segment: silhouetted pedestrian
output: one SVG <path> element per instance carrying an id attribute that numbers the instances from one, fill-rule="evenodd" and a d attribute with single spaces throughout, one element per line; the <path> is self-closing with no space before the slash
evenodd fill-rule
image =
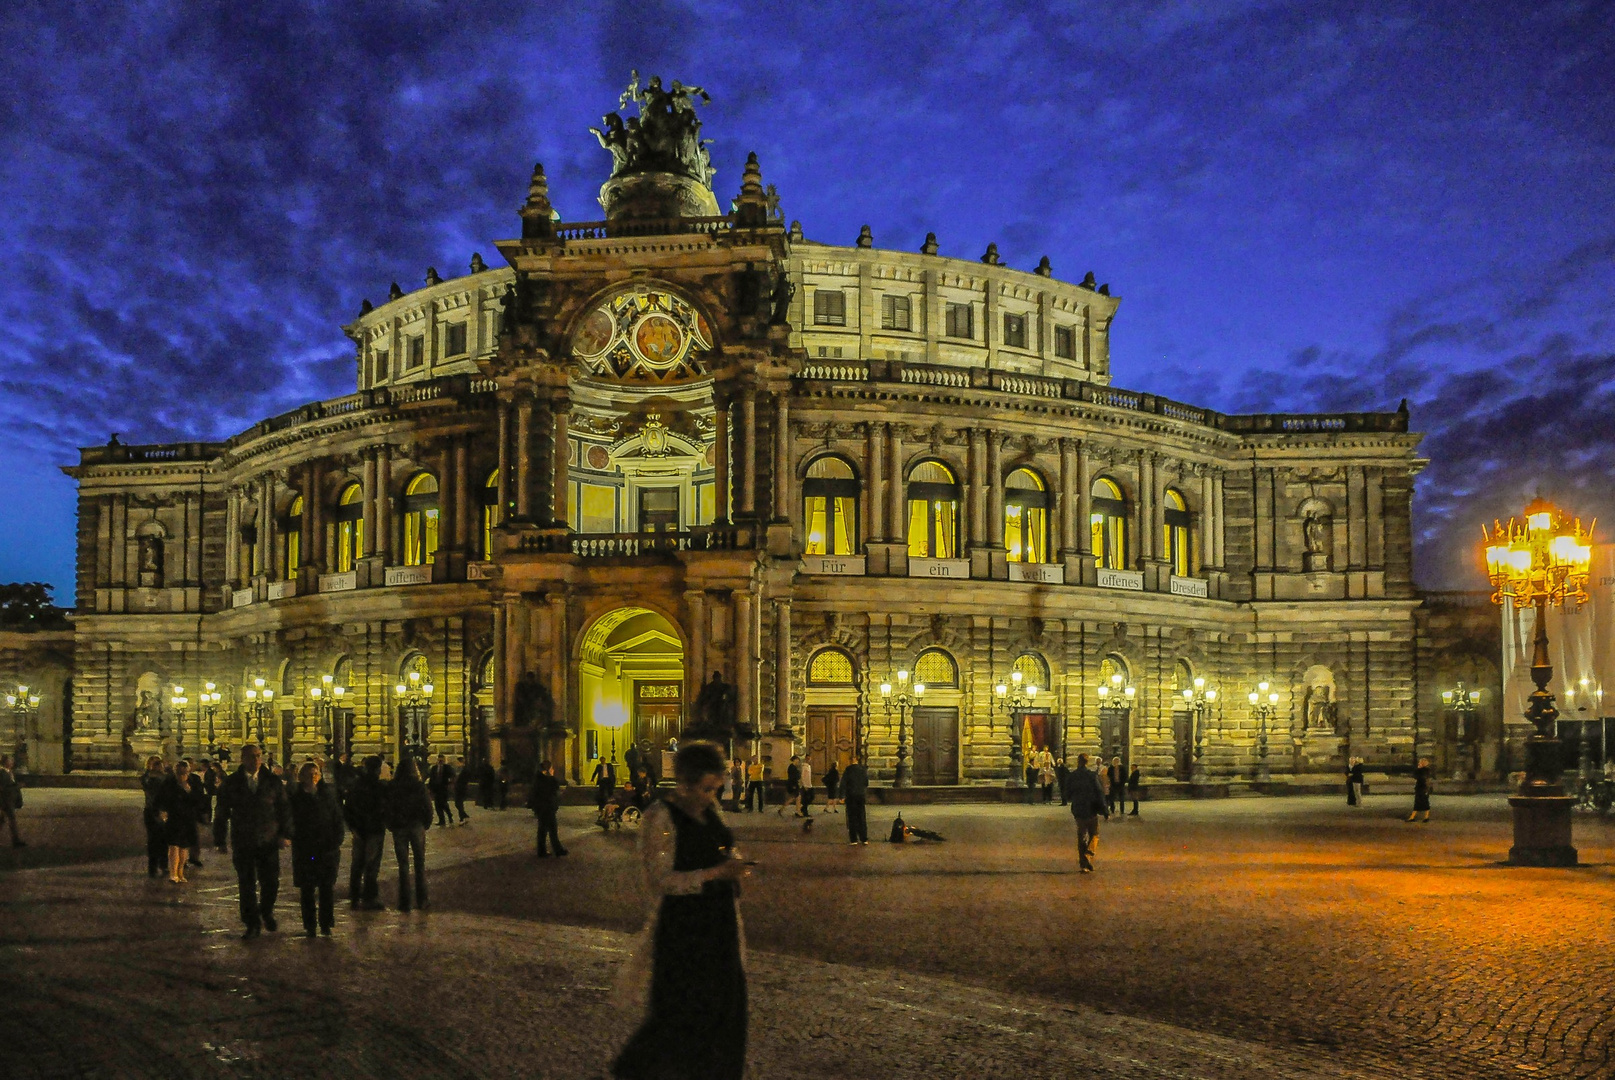
<path id="1" fill-rule="evenodd" d="M 298 786 L 289 797 L 293 822 L 292 860 L 294 885 L 299 888 L 302 920 L 306 936 L 314 937 L 316 933 L 316 901 L 318 930 L 329 937 L 334 925 L 334 889 L 339 869 L 341 847 L 345 836 L 343 813 L 334 784 L 323 782 L 320 764 L 310 761 L 300 768 Z"/>
<path id="2" fill-rule="evenodd" d="M 1135 763 L 1129 772 L 1126 783 L 1127 794 L 1133 805 L 1128 816 L 1139 816 L 1139 803 L 1142 786 L 1142 776 L 1140 766 Z"/>
<path id="3" fill-rule="evenodd" d="M 470 819 L 465 807 L 465 799 L 468 792 L 471 774 L 463 757 L 457 757 L 456 762 L 456 770 L 453 786 L 455 807 L 460 825 L 465 823 Z"/>
<path id="4" fill-rule="evenodd" d="M 381 779 L 383 759 L 377 754 L 365 758 L 344 805 L 344 816 L 351 834 L 349 904 L 371 910 L 380 910 L 378 879 L 386 835 L 385 782 Z"/>
<path id="5" fill-rule="evenodd" d="M 1415 785 L 1413 810 L 1405 820 L 1412 823 L 1418 814 L 1422 812 L 1424 824 L 1429 822 L 1432 773 L 1428 759 L 1420 758 L 1418 762 L 1414 774 Z"/>
<path id="6" fill-rule="evenodd" d="M 16 781 L 13 769 L 13 759 L 8 755 L 0 756 L 0 815 L 7 823 L 11 837 L 11 844 L 15 849 L 27 846 L 18 833 L 16 818 L 16 811 L 23 806 L 23 797 L 20 785 Z"/>
<path id="7" fill-rule="evenodd" d="M 842 773 L 840 781 L 841 793 L 846 809 L 849 840 L 851 844 L 868 845 L 867 806 L 868 778 L 867 767 L 855 758 Z"/>
<path id="8" fill-rule="evenodd" d="M 551 762 L 546 760 L 539 763 L 528 794 L 528 805 L 535 815 L 537 831 L 537 858 L 548 857 L 547 844 L 553 847 L 555 856 L 563 856 L 568 853 L 558 836 L 558 813 L 562 783 L 555 775 Z"/>
<path id="9" fill-rule="evenodd" d="M 268 769 L 262 768 L 261 752 L 255 743 L 242 747 L 240 769 L 227 778 L 220 790 L 214 825 L 214 840 L 220 851 L 230 850 L 238 878 L 240 916 L 246 927 L 243 939 L 257 938 L 262 928 L 274 932 L 278 927 L 273 911 L 280 880 L 280 850 L 290 845 L 293 828 L 289 804 L 283 785 Z"/>
<path id="10" fill-rule="evenodd" d="M 438 827 L 446 827 L 454 820 L 450 810 L 449 799 L 454 778 L 454 771 L 448 764 L 445 755 L 439 754 L 429 773 L 428 784 Z"/>
<path id="11" fill-rule="evenodd" d="M 140 785 L 144 796 L 143 823 L 145 829 L 148 876 L 154 878 L 163 872 L 167 855 L 166 835 L 159 813 L 158 801 L 167 776 L 162 757 L 153 755 L 147 758 L 145 771 L 140 778 Z"/>
<path id="12" fill-rule="evenodd" d="M 1087 873 L 1093 871 L 1093 862 L 1096 852 L 1099 829 L 1098 818 L 1102 814 L 1108 819 L 1110 813 L 1109 806 L 1098 775 L 1088 770 L 1088 758 L 1086 754 L 1079 754 L 1076 768 L 1069 776 L 1068 803 L 1077 825 L 1080 872 Z"/>
<path id="13" fill-rule="evenodd" d="M 157 808 L 167 846 L 167 864 L 169 880 L 176 885 L 187 882 L 185 870 L 192 851 L 198 844 L 198 804 L 195 789 L 201 786 L 190 774 L 190 762 L 181 759 L 159 789 Z"/>
<path id="14" fill-rule="evenodd" d="M 429 793 L 420 778 L 414 759 L 406 756 L 401 762 L 386 790 L 385 813 L 387 829 L 392 832 L 395 857 L 398 863 L 399 881 L 399 911 L 407 913 L 414 907 L 425 909 L 428 905 L 425 871 L 425 832 L 432 822 L 433 810 Z M 414 872 L 414 886 L 411 890 L 411 860 Z"/>
<path id="15" fill-rule="evenodd" d="M 1067 805 L 1067 796 L 1066 792 L 1067 782 L 1070 770 L 1066 759 L 1063 755 L 1055 765 L 1056 781 L 1061 807 Z"/>
<path id="16" fill-rule="evenodd" d="M 840 787 L 841 773 L 837 762 L 833 758 L 823 780 L 826 793 L 826 811 L 830 813 L 837 813 L 840 800 Z"/>

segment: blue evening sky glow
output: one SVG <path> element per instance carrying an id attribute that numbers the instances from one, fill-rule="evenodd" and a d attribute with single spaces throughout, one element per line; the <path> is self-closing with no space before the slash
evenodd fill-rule
<path id="1" fill-rule="evenodd" d="M 1112 339 L 1115 383 L 1226 411 L 1394 409 L 1405 396 L 1428 459 L 1415 506 L 1420 584 L 1476 588 L 1479 523 L 1516 511 L 1537 489 L 1615 531 L 1615 302 L 1615 5 L 1604 3 L 1297 3 L 1226 0 L 1103 4 L 453 4 L 14 3 L 0 21 L 0 547 L 0 581 L 44 579 L 71 601 L 74 486 L 57 468 L 116 430 L 128 444 L 222 438 L 301 403 L 352 391 L 354 349 L 338 329 L 391 283 L 419 288 L 428 265 L 458 276 L 475 250 L 497 265 L 493 240 L 514 236 L 532 162 L 547 165 L 553 200 L 566 220 L 594 220 L 610 160 L 586 129 L 614 106 L 631 68 L 705 86 L 718 198 L 727 206 L 749 149 L 809 238 L 849 245 L 867 222 L 878 246 L 913 250 L 934 230 L 945 254 L 975 259 L 994 241 L 1007 262 L 1030 270 L 1044 254 L 1067 281 L 1091 269 L 1122 299 Z"/>

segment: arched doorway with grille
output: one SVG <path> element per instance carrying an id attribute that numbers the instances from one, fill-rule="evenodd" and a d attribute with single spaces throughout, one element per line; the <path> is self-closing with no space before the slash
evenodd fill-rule
<path id="1" fill-rule="evenodd" d="M 620 779 L 627 778 L 622 769 L 628 749 L 635 746 L 659 779 L 666 772 L 664 754 L 685 728 L 684 645 L 680 629 L 664 615 L 645 607 L 618 607 L 598 617 L 581 637 L 576 670 L 579 703 L 580 775 L 586 780 L 601 762 L 616 764 Z"/>
<path id="2" fill-rule="evenodd" d="M 833 761 L 842 770 L 856 758 L 863 758 L 856 662 L 850 653 L 838 646 L 826 646 L 813 654 L 808 661 L 806 682 L 805 757 L 811 765 L 814 777 L 823 777 Z"/>

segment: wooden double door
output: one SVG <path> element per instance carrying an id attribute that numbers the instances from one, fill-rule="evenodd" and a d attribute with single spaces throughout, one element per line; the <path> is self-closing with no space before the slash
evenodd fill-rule
<path id="1" fill-rule="evenodd" d="M 807 709 L 805 755 L 817 784 L 824 775 L 833 761 L 842 771 L 855 758 L 859 745 L 858 715 L 855 706 L 812 706 Z"/>
<path id="2" fill-rule="evenodd" d="M 951 785 L 959 783 L 959 766 L 958 708 L 954 707 L 917 707 L 913 710 L 911 737 L 912 767 L 911 771 L 912 781 L 915 785 Z"/>
<path id="3" fill-rule="evenodd" d="M 649 742 L 652 762 L 660 773 L 663 753 L 670 740 L 678 738 L 683 728 L 683 684 L 681 680 L 635 681 L 634 686 L 634 721 L 630 735 L 635 743 Z M 618 762 L 627 748 L 625 744 L 616 746 Z"/>

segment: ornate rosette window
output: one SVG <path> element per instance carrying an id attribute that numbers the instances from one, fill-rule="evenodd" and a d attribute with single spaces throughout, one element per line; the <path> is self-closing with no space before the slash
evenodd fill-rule
<path id="1" fill-rule="evenodd" d="M 713 348 L 712 334 L 704 318 L 692 305 L 672 293 L 642 286 L 616 295 L 598 306 L 583 318 L 572 338 L 572 350 L 589 372 L 617 380 L 649 384 L 668 384 L 699 377 L 705 374 L 704 354 Z"/>

